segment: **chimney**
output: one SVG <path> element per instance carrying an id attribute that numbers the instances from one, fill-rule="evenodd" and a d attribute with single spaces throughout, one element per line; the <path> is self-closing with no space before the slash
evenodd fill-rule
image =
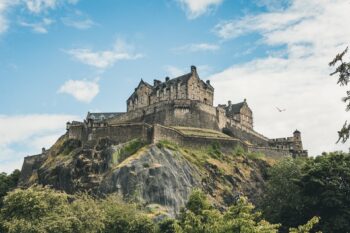
<path id="1" fill-rule="evenodd" d="M 209 86 L 210 84 L 210 80 L 207 80 L 206 82 Z"/>
<path id="2" fill-rule="evenodd" d="M 170 80 L 171 79 L 167 76 L 165 79 L 166 82 Z"/>
<path id="3" fill-rule="evenodd" d="M 196 66 L 192 65 L 191 68 L 191 73 L 196 73 Z"/>
<path id="4" fill-rule="evenodd" d="M 162 82 L 156 79 L 154 79 L 154 86 L 156 86 L 160 83 Z"/>
<path id="5" fill-rule="evenodd" d="M 42 149 L 42 154 L 45 154 L 46 150 L 44 146 Z"/>
<path id="6" fill-rule="evenodd" d="M 232 104 L 231 100 L 228 101 L 228 106 L 231 106 Z"/>

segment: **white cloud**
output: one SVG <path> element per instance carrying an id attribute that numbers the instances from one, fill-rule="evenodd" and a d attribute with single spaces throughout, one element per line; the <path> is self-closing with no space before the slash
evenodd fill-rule
<path id="1" fill-rule="evenodd" d="M 88 29 L 97 24 L 86 15 L 79 11 L 77 11 L 72 15 L 68 16 L 61 19 L 64 25 L 65 24 L 67 26 L 82 30 Z"/>
<path id="2" fill-rule="evenodd" d="M 8 28 L 9 27 L 9 23 L 6 17 L 6 15 L 10 8 L 18 4 L 18 0 L 0 0 L 0 34 L 5 32 Z"/>
<path id="3" fill-rule="evenodd" d="M 333 58 L 335 54 L 343 50 L 350 41 L 350 27 L 348 27 L 348 13 L 350 9 L 349 1 L 335 0 L 294 0 L 287 9 L 247 16 L 241 19 L 219 24 L 216 28 L 219 36 L 226 39 L 233 38 L 251 32 L 259 33 L 263 39 L 263 43 L 273 46 L 284 45 L 284 49 L 276 52 L 265 58 L 258 59 L 239 66 L 233 66 L 211 77 L 213 85 L 221 92 L 216 92 L 216 102 L 222 102 L 228 99 L 235 101 L 241 101 L 244 97 L 248 97 L 248 102 L 253 108 L 256 128 L 270 137 L 288 136 L 296 128 L 302 131 L 304 140 L 305 148 L 309 149 L 312 155 L 319 154 L 323 151 L 347 148 L 347 145 L 335 145 L 337 138 L 337 132 L 349 115 L 344 111 L 345 107 L 340 98 L 345 95 L 345 89 L 337 86 L 335 77 L 329 77 L 328 62 Z M 277 106 L 287 108 L 286 112 L 280 113 L 274 108 Z"/>
<path id="4" fill-rule="evenodd" d="M 50 19 L 46 18 L 44 18 L 41 22 L 31 23 L 26 22 L 22 21 L 19 22 L 20 25 L 24 27 L 28 27 L 32 29 L 33 31 L 34 32 L 42 34 L 46 34 L 48 32 L 47 27 L 51 25 L 54 21 Z"/>
<path id="5" fill-rule="evenodd" d="M 224 1 L 222 0 L 178 0 L 182 7 L 186 12 L 188 18 L 190 19 L 194 19 L 210 11 L 214 8 L 219 5 Z"/>
<path id="6" fill-rule="evenodd" d="M 52 10 L 67 3 L 68 4 L 75 4 L 80 0 L 22 0 L 23 4 L 24 2 L 29 12 L 37 14 L 50 10 Z"/>
<path id="7" fill-rule="evenodd" d="M 10 23 L 7 16 L 8 12 L 13 8 L 21 8 L 19 7 L 24 6 L 23 12 L 28 12 L 36 15 L 40 17 L 44 13 L 50 10 L 53 10 L 61 6 L 69 4 L 75 4 L 80 0 L 0 0 L 0 34 L 6 32 L 9 27 Z M 53 22 L 46 21 L 49 19 L 43 18 L 42 22 L 36 23 L 19 22 L 21 26 L 30 27 L 36 32 L 41 33 L 47 33 L 47 28 L 45 27 L 49 25 Z"/>
<path id="8" fill-rule="evenodd" d="M 23 162 L 23 157 L 33 154 L 37 154 L 41 152 L 41 148 L 44 147 L 49 148 L 58 138 L 61 135 L 65 132 L 65 122 L 79 119 L 79 116 L 67 115 L 31 114 L 33 115 L 0 115 L 0 135 L 3 135 L 0 138 L 0 172 L 5 172 L 9 173 L 16 169 L 20 169 Z"/>
<path id="9" fill-rule="evenodd" d="M 85 64 L 99 68 L 104 69 L 113 65 L 118 61 L 123 60 L 132 60 L 137 59 L 143 57 L 143 55 L 139 53 L 133 53 L 133 47 L 121 40 L 117 40 L 112 50 L 98 51 L 93 51 L 89 49 L 73 49 L 65 52 L 71 55 L 77 60 Z"/>
<path id="10" fill-rule="evenodd" d="M 91 102 L 94 98 L 99 92 L 99 88 L 98 79 L 93 81 L 83 80 L 69 80 L 62 85 L 58 91 L 60 93 L 65 93 L 71 95 L 76 99 L 79 101 L 87 103 Z"/>
<path id="11" fill-rule="evenodd" d="M 220 47 L 220 46 L 216 44 L 204 43 L 197 43 L 195 44 L 190 44 L 175 48 L 175 49 L 172 50 L 179 53 L 186 52 L 202 52 L 211 51 L 215 51 L 221 48 Z"/>
<path id="12" fill-rule="evenodd" d="M 184 69 L 179 68 L 175 66 L 170 65 L 166 65 L 168 66 L 165 66 L 165 70 L 167 74 L 167 76 L 172 77 L 177 77 L 184 74 L 189 72 L 187 69 L 187 71 Z"/>
<path id="13" fill-rule="evenodd" d="M 29 11 L 35 13 L 39 13 L 45 10 L 54 9 L 58 3 L 58 1 L 56 0 L 26 0 L 25 2 L 27 7 Z"/>

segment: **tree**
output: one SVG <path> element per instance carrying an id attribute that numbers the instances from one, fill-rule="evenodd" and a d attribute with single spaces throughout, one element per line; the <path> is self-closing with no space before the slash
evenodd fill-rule
<path id="1" fill-rule="evenodd" d="M 342 86 L 347 85 L 348 85 L 350 77 L 350 62 L 344 62 L 343 59 L 344 55 L 348 52 L 348 48 L 347 48 L 341 53 L 336 55 L 336 56 L 328 65 L 332 67 L 339 63 L 334 72 L 329 75 L 333 75 L 337 74 L 338 76 L 338 81 L 337 83 Z M 345 122 L 342 128 L 338 133 L 339 137 L 338 142 L 341 141 L 344 143 L 349 139 L 350 133 L 350 125 L 346 122 Z M 346 91 L 346 95 L 343 99 L 347 106 L 346 107 L 346 111 L 350 111 L 350 91 Z"/>
<path id="2" fill-rule="evenodd" d="M 350 227 L 350 155 L 340 152 L 334 152 L 313 158 L 297 159 L 286 159 L 281 161 L 270 170 L 270 174 L 266 188 L 266 192 L 263 198 L 261 207 L 265 218 L 269 221 L 276 223 L 282 223 L 282 231 L 287 232 L 288 228 L 292 228 L 304 223 L 315 216 L 320 216 L 320 221 L 316 228 L 325 232 L 347 232 Z"/>
<path id="3" fill-rule="evenodd" d="M 282 225 L 281 229 L 285 232 L 290 228 L 288 227 L 297 226 L 306 220 L 302 207 L 303 206 L 300 187 L 295 183 L 301 179 L 303 166 L 307 163 L 307 159 L 303 158 L 287 158 L 282 160 L 268 170 L 268 180 L 264 194 L 261 201 L 260 205 L 263 210 L 264 216 L 270 221 L 274 223 L 281 223 Z"/>
<path id="4" fill-rule="evenodd" d="M 18 179 L 19 181 L 20 171 L 17 169 L 16 169 L 9 175 L 8 175 L 5 173 L 0 173 L 0 207 L 1 209 L 3 197 L 8 193 L 6 192 L 8 192 L 16 187 L 17 187 Z"/>
<path id="5" fill-rule="evenodd" d="M 0 218 L 3 223 L 3 231 L 9 233 L 40 233 L 44 232 L 57 233 L 81 233 L 79 232 L 94 233 L 103 230 L 104 225 L 103 223 L 104 217 L 103 213 L 97 206 L 94 200 L 86 195 L 75 197 L 48 188 L 38 187 L 32 187 L 26 190 L 17 189 L 11 192 L 4 198 L 4 204 L 0 214 Z"/>

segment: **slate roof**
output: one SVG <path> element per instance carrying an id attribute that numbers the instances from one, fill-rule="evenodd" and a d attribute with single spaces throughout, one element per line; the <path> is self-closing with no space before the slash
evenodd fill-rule
<path id="1" fill-rule="evenodd" d="M 121 114 L 123 113 L 117 112 L 106 112 L 96 113 L 92 113 L 88 112 L 86 119 L 91 119 L 95 121 L 101 121 L 103 120 L 112 118 Z"/>
<path id="2" fill-rule="evenodd" d="M 227 110 L 234 113 L 240 113 L 241 108 L 244 106 L 245 102 L 239 102 L 241 103 L 233 104 L 227 107 Z"/>

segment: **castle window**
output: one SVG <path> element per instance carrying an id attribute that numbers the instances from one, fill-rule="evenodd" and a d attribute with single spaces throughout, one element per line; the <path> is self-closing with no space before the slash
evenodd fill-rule
<path id="1" fill-rule="evenodd" d="M 159 90 L 157 90 L 157 97 L 159 97 Z"/>

